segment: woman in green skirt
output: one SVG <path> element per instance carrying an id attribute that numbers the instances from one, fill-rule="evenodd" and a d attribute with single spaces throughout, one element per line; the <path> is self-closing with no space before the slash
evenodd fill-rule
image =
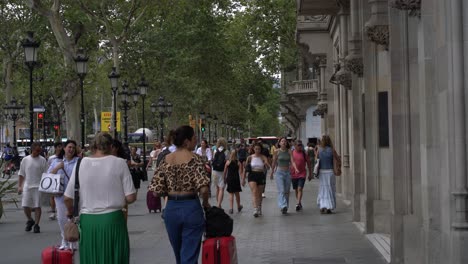
<path id="1" fill-rule="evenodd" d="M 80 240 L 79 244 L 80 262 L 88 264 L 119 263 L 129 263 L 130 257 L 130 250 L 127 226 L 122 210 L 126 203 L 133 203 L 136 199 L 136 193 L 126 161 L 111 154 L 113 139 L 108 133 L 99 133 L 95 138 L 92 146 L 94 155 L 82 159 L 80 167 L 74 169 L 64 195 L 69 217 L 71 218 L 73 213 L 73 205 L 76 170 L 78 169 L 80 204 Z"/>

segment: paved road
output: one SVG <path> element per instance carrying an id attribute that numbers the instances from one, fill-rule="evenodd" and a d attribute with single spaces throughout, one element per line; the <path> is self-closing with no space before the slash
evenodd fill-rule
<path id="1" fill-rule="evenodd" d="M 233 235 L 236 237 L 239 263 L 254 264 L 261 264 L 265 263 L 276 264 L 294 263 L 299 264 L 333 264 L 337 263 L 360 264 L 386 264 L 384 260 L 377 251 L 357 229 L 352 222 L 350 211 L 343 203 L 339 202 L 336 215 L 320 215 L 314 203 L 319 183 L 315 180 L 306 184 L 303 205 L 305 211 L 298 213 L 292 212 L 284 217 L 276 206 L 276 188 L 274 182 L 267 182 L 266 198 L 264 202 L 263 217 L 254 218 L 250 201 L 250 191 L 246 190 L 240 194 L 245 209 L 240 213 L 234 213 L 234 230 Z M 6 214 L 0 221 L 0 263 L 39 263 L 41 250 L 47 246 L 59 243 L 59 235 L 57 221 L 49 221 L 45 215 L 41 225 L 41 234 L 28 233 L 24 231 L 25 219 L 21 209 L 15 208 L 14 204 L 6 204 Z M 145 197 L 147 184 L 144 183 L 138 195 L 138 201 L 130 206 L 128 219 L 131 245 L 131 263 L 147 263 L 170 264 L 175 263 L 173 255 L 160 214 L 149 214 L 146 208 Z M 224 209 L 228 207 L 228 200 L 226 196 L 223 205 Z M 292 211 L 295 204 L 292 197 Z M 215 204 L 213 197 L 211 203 Z"/>

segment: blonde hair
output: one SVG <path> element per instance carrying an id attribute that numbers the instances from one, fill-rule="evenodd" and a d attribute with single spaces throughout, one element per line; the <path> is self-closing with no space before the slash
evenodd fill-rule
<path id="1" fill-rule="evenodd" d="M 227 143 L 225 138 L 222 137 L 218 139 L 216 146 L 218 148 L 222 146 L 225 148 L 223 149 L 227 149 Z"/>
<path id="2" fill-rule="evenodd" d="M 105 132 L 99 132 L 95 137 L 91 145 L 91 148 L 93 152 L 97 151 L 101 151 L 105 154 L 111 154 L 112 149 L 113 139 L 110 134 L 109 134 Z"/>
<path id="3" fill-rule="evenodd" d="M 321 141 L 320 145 L 321 145 L 322 148 L 324 148 L 328 146 L 329 147 L 333 148 L 333 144 L 331 139 L 329 135 L 323 135 Z"/>
<path id="4" fill-rule="evenodd" d="M 233 150 L 230 155 L 230 161 L 235 161 L 239 160 L 237 158 L 237 150 Z"/>

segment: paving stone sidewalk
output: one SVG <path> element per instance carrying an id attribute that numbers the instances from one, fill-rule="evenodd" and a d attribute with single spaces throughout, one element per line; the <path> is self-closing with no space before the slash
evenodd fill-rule
<path id="1" fill-rule="evenodd" d="M 258 218 L 253 217 L 250 192 L 247 188 L 240 194 L 245 209 L 240 213 L 235 212 L 232 216 L 234 220 L 234 235 L 237 241 L 237 250 L 239 263 L 246 264 L 261 264 L 265 263 L 276 264 L 336 264 L 340 263 L 355 264 L 387 264 L 383 258 L 364 236 L 357 229 L 352 222 L 350 210 L 339 200 L 336 214 L 329 215 L 320 215 L 315 203 L 318 186 L 318 180 L 306 183 L 303 204 L 304 208 L 302 212 L 294 212 L 295 198 L 291 195 L 290 214 L 282 215 L 276 204 L 276 187 L 274 181 L 267 181 L 266 198 L 263 203 L 263 216 Z M 6 214 L 0 221 L 0 263 L 40 263 L 40 254 L 42 249 L 50 245 L 60 243 L 57 221 L 51 221 L 47 218 L 48 214 L 44 213 L 41 225 L 41 234 L 28 233 L 24 231 L 25 219 L 21 209 L 15 208 L 14 204 L 5 204 Z M 145 200 L 147 183 L 143 183 L 138 196 L 138 201 L 130 206 L 128 222 L 131 246 L 131 263 L 144 263 L 173 264 L 175 261 L 160 214 L 148 213 Z M 226 192 L 223 204 L 224 209 L 228 209 L 229 196 Z M 213 197 L 210 204 L 216 204 Z"/>

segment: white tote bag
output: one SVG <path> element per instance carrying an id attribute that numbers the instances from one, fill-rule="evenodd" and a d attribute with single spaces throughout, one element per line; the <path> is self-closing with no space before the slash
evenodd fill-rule
<path id="1" fill-rule="evenodd" d="M 39 187 L 39 191 L 45 193 L 60 195 L 63 194 L 64 190 L 63 179 L 63 175 L 59 174 L 45 173 L 43 173 L 41 179 Z"/>
<path id="2" fill-rule="evenodd" d="M 317 159 L 315 165 L 314 164 L 313 174 L 315 178 L 318 178 L 319 174 L 319 164 L 320 160 L 318 159 Z"/>

